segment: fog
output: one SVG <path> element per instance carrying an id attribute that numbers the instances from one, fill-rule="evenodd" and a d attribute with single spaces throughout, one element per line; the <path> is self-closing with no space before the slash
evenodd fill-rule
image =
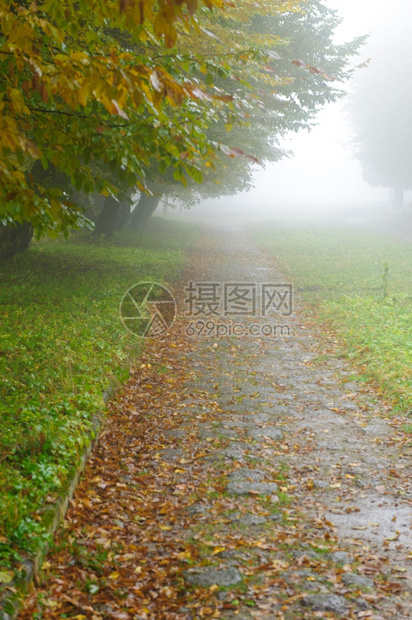
<path id="1" fill-rule="evenodd" d="M 231 211 L 245 212 L 252 209 L 256 214 L 271 213 L 275 210 L 290 210 L 294 208 L 338 210 L 361 207 L 385 210 L 389 208 L 393 197 L 390 188 L 372 188 L 363 180 L 360 163 L 356 159 L 352 140 L 353 136 L 346 97 L 338 102 L 326 106 L 317 116 L 317 126 L 310 132 L 288 135 L 281 145 L 294 152 L 294 157 L 263 168 L 257 166 L 254 175 L 254 189 L 231 197 L 224 197 L 218 200 L 209 200 L 200 206 L 209 210 L 226 208 Z M 373 50 L 379 48 L 380 42 L 392 34 L 395 42 L 397 33 L 408 28 L 412 18 L 411 0 L 394 0 L 390 4 L 385 0 L 327 0 L 326 4 L 337 11 L 344 21 L 336 33 L 335 40 L 340 43 L 364 34 L 370 34 L 369 41 L 353 64 L 358 64 L 373 56 Z M 351 84 L 347 83 L 345 88 L 350 90 Z"/>

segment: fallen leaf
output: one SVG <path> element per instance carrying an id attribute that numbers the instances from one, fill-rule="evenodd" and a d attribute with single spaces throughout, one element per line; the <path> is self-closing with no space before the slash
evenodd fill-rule
<path id="1" fill-rule="evenodd" d="M 353 526 L 352 529 L 355 530 L 365 530 L 369 528 L 366 526 Z"/>

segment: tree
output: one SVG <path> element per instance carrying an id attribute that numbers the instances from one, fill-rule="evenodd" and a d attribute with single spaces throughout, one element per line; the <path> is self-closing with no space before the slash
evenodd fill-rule
<path id="1" fill-rule="evenodd" d="M 280 157 L 277 137 L 284 131 L 304 126 L 317 106 L 337 95 L 330 84 L 336 76 L 326 72 L 336 68 L 340 78 L 352 49 L 330 49 L 330 41 L 325 37 L 325 67 L 310 64 L 322 56 L 322 48 L 315 48 L 320 54 L 300 60 L 294 57 L 294 48 L 282 58 L 278 52 L 285 43 L 279 33 L 283 28 L 288 38 L 304 36 L 308 49 L 315 22 L 320 33 L 324 17 L 326 31 L 331 30 L 331 18 L 319 0 L 311 0 L 306 11 L 298 12 L 298 0 L 261 0 L 257 3 L 244 0 L 236 5 L 218 0 L 208 0 L 199 8 L 195 0 L 172 0 L 152 6 L 151 1 L 119 0 L 95 0 L 91 12 L 87 0 L 54 2 L 50 0 L 24 5 L 18 0 L 0 0 L 0 199 L 0 219 L 4 225 L 30 224 L 37 235 L 65 233 L 86 223 L 84 209 L 65 184 L 47 185 L 33 172 L 35 161 L 66 175 L 73 189 L 83 195 L 95 192 L 108 196 L 100 219 L 109 222 L 124 194 L 123 185 L 145 192 L 151 182 L 169 185 L 172 181 L 188 186 L 201 182 L 205 173 L 208 180 L 228 166 L 222 160 L 239 156 L 246 159 L 236 165 L 244 179 L 248 179 L 248 161 L 256 161 L 255 149 L 263 161 Z M 309 25 L 301 15 L 313 15 L 313 23 Z M 240 186 L 232 175 L 233 187 Z M 230 131 L 231 145 L 226 143 Z"/>
<path id="2" fill-rule="evenodd" d="M 27 250 L 33 235 L 33 226 L 28 222 L 20 223 L 16 222 L 11 225 L 6 226 L 6 225 L 0 223 L 0 258 L 10 258 L 16 254 Z"/>
<path id="3" fill-rule="evenodd" d="M 395 192 L 395 201 L 400 207 L 403 203 L 403 191 L 412 188 L 412 82 L 410 78 L 412 71 L 412 55 L 409 32 L 404 36 L 398 28 L 396 35 L 396 46 L 392 37 L 382 36 L 379 41 L 379 46 L 372 54 L 370 65 L 358 78 L 351 102 L 352 119 L 355 131 L 355 141 L 358 157 L 362 165 L 364 179 L 372 186 L 392 187 Z"/>
<path id="4" fill-rule="evenodd" d="M 312 128 L 317 111 L 326 103 L 334 101 L 345 94 L 341 86 L 353 73 L 356 68 L 349 68 L 349 62 L 364 42 L 365 36 L 338 46 L 333 40 L 335 30 L 341 21 L 336 12 L 325 6 L 321 0 L 312 0 L 297 11 L 287 7 L 262 16 L 253 6 L 248 6 L 248 13 L 239 5 L 236 11 L 210 18 L 207 27 L 216 34 L 207 51 L 202 49 L 204 61 L 199 68 L 209 81 L 233 96 L 232 106 L 239 105 L 239 112 L 234 111 L 231 117 L 220 115 L 213 119 L 206 132 L 209 140 L 220 145 L 220 154 L 211 165 L 208 161 L 203 171 L 205 181 L 199 187 L 191 183 L 186 192 L 180 188 L 170 191 L 171 196 L 191 203 L 196 198 L 205 198 L 237 193 L 251 186 L 251 163 L 258 161 L 261 165 L 278 160 L 289 155 L 281 146 L 281 138 L 286 132 Z M 221 63 L 222 56 L 225 60 L 215 71 L 216 58 Z M 267 62 L 262 64 L 259 52 L 267 57 Z M 245 50 L 249 50 L 246 63 Z M 247 157 L 238 158 L 241 153 Z M 255 56 L 249 54 L 253 49 Z"/>
<path id="5" fill-rule="evenodd" d="M 120 182 L 144 189 L 145 169 L 153 158 L 166 168 L 173 167 L 177 176 L 194 175 L 202 160 L 212 156 L 213 148 L 207 143 L 203 130 L 212 104 L 227 101 L 227 97 L 211 88 L 205 93 L 197 82 L 190 81 L 188 73 L 167 49 L 175 44 L 177 35 L 176 21 L 180 19 L 188 27 L 199 27 L 194 13 L 197 5 L 193 0 L 173 0 L 153 6 L 149 0 L 119 0 L 94 0 L 92 11 L 87 0 L 81 0 L 75 5 L 69 0 L 57 3 L 51 0 L 28 4 L 15 0 L 0 0 L 0 192 L 0 218 L 3 225 L 30 222 L 37 234 L 67 232 L 70 228 L 83 225 L 85 221 L 82 210 L 60 186 L 45 187 L 32 172 L 34 161 L 40 161 L 45 170 L 50 166 L 66 174 L 76 191 L 94 192 L 116 195 L 119 188 L 107 179 L 106 170 L 115 171 Z M 209 11 L 220 0 L 206 0 Z"/>

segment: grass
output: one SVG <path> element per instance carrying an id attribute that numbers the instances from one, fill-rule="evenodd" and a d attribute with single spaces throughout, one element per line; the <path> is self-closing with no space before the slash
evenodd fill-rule
<path id="1" fill-rule="evenodd" d="M 256 241 L 268 250 L 277 260 L 285 276 L 293 281 L 311 316 L 326 329 L 335 334 L 342 346 L 342 352 L 357 363 L 360 369 L 359 376 L 376 382 L 398 410 L 407 411 L 412 407 L 412 244 L 380 234 L 341 226 L 318 227 L 305 225 L 285 227 L 274 225 L 254 228 L 252 233 Z"/>
<path id="2" fill-rule="evenodd" d="M 26 253 L 17 256 L 11 261 L 0 261 L 0 489 L 0 571 L 15 566 L 24 556 L 34 553 L 47 535 L 41 515 L 47 503 L 52 504 L 72 474 L 92 426 L 93 415 L 104 408 L 103 394 L 109 385 L 118 385 L 127 379 L 129 366 L 141 350 L 141 341 L 125 330 L 119 318 L 119 305 L 123 294 L 131 286 L 142 280 L 171 282 L 184 264 L 184 252 L 194 235 L 194 226 L 155 219 L 142 235 L 119 235 L 110 244 L 101 241 L 91 242 L 86 236 L 76 235 L 67 241 L 48 241 L 37 243 Z"/>

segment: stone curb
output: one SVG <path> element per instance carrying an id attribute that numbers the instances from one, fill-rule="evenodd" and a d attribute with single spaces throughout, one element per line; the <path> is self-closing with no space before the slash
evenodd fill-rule
<path id="1" fill-rule="evenodd" d="M 53 534 L 64 517 L 71 499 L 77 486 L 80 476 L 93 449 L 97 443 L 106 420 L 106 413 L 98 412 L 92 418 L 92 427 L 86 437 L 87 443 L 79 460 L 72 478 L 68 481 L 65 489 L 54 505 L 49 507 L 44 511 L 43 522 L 48 524 L 47 528 L 48 534 Z M 24 565 L 24 575 L 16 577 L 11 583 L 6 585 L 0 593 L 0 620 L 15 620 L 22 607 L 24 599 L 33 587 L 33 582 L 49 549 L 49 544 L 45 542 L 35 556 Z M 105 405 L 113 394 L 114 389 L 110 386 L 104 394 Z"/>

